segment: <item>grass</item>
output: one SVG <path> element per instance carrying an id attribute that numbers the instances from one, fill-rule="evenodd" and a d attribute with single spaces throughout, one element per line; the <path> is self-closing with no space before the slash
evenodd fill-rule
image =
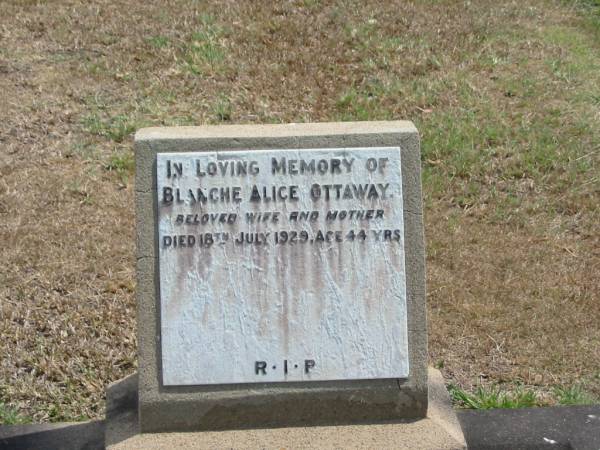
<path id="1" fill-rule="evenodd" d="M 229 100 L 226 96 L 222 95 L 217 99 L 214 105 L 214 115 L 217 122 L 226 122 L 231 120 L 232 114 L 232 106 Z"/>
<path id="2" fill-rule="evenodd" d="M 212 70 L 221 69 L 220 64 L 224 62 L 225 58 L 225 53 L 222 42 L 223 38 L 223 29 L 216 24 L 213 16 L 205 14 L 200 17 L 200 26 L 198 30 L 192 33 L 183 50 L 184 67 L 194 75 L 202 75 L 207 73 Z"/>
<path id="3" fill-rule="evenodd" d="M 32 421 L 28 418 L 20 415 L 17 409 L 2 403 L 0 403 L 0 424 L 9 425 L 13 425 L 26 424 Z"/>
<path id="4" fill-rule="evenodd" d="M 128 177 L 132 175 L 135 169 L 133 152 L 128 149 L 126 150 L 118 150 L 114 151 L 105 167 L 106 171 L 113 171 L 118 174 L 122 181 L 126 181 Z"/>
<path id="5" fill-rule="evenodd" d="M 479 385 L 474 392 L 470 393 L 454 386 L 450 386 L 449 390 L 452 400 L 459 406 L 470 409 L 492 409 L 496 408 L 509 409 L 532 407 L 542 405 L 541 401 L 535 391 L 528 389 L 517 389 L 510 392 L 502 391 L 500 387 L 496 386 L 485 387 Z"/>
<path id="6" fill-rule="evenodd" d="M 156 35 L 158 36 L 153 36 L 148 38 L 148 43 L 153 47 L 157 49 L 159 49 L 164 48 L 169 46 L 169 38 L 165 36 L 164 36 Z"/>
<path id="7" fill-rule="evenodd" d="M 2 355 L 0 403 L 19 406 L 19 413 L 38 422 L 102 416 L 105 385 L 136 370 L 132 139 L 141 126 L 401 119 L 413 120 L 421 134 L 426 236 L 430 357 L 468 403 L 528 402 L 514 393 L 533 393 L 540 404 L 577 402 L 600 397 L 600 276 L 600 238 L 598 234 L 600 191 L 600 5 L 595 1 L 528 0 L 524 2 L 386 2 L 374 1 L 207 2 L 172 1 L 167 11 L 160 2 L 121 2 L 107 0 L 93 7 L 80 1 L 28 2 L 8 0 L 1 3 L 0 28 L 4 31 L 0 55 L 0 134 L 3 138 L 0 159 L 0 259 L 0 351 Z"/>
<path id="8" fill-rule="evenodd" d="M 556 387 L 551 390 L 550 394 L 537 392 L 535 389 L 518 386 L 512 389 L 504 389 L 497 385 L 479 385 L 470 392 L 453 385 L 447 387 L 454 404 L 460 408 L 473 409 L 492 409 L 499 408 L 504 409 L 527 408 L 556 404 L 565 406 L 582 405 L 589 405 L 598 403 L 598 398 L 585 391 L 581 385 L 577 384 L 567 387 Z M 438 364 L 437 368 L 443 368 L 443 364 Z"/>
<path id="9" fill-rule="evenodd" d="M 584 390 L 581 385 L 574 385 L 569 387 L 558 387 L 554 389 L 554 394 L 557 400 L 558 404 L 567 406 L 574 405 L 587 405 L 599 403 L 599 400 Z"/>
<path id="10" fill-rule="evenodd" d="M 117 143 L 120 143 L 133 134 L 137 128 L 135 122 L 129 117 L 125 115 L 118 115 L 107 118 L 102 118 L 99 114 L 93 113 L 83 118 L 83 126 L 86 131 L 92 135 L 94 135 L 107 138 Z"/>

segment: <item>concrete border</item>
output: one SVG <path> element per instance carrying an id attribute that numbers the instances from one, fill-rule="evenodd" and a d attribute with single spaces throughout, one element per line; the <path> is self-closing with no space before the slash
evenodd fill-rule
<path id="1" fill-rule="evenodd" d="M 103 420 L 72 423 L 65 422 L 61 423 L 30 424 L 24 425 L 0 425 L 0 450 L 30 450 L 34 449 L 55 450 L 101 450 L 105 448 L 104 437 L 105 425 Z"/>
<path id="2" fill-rule="evenodd" d="M 149 128 L 138 131 L 135 138 L 136 156 L 137 291 L 138 309 L 139 405 L 140 428 L 142 432 L 212 430 L 222 429 L 358 423 L 425 417 L 427 409 L 427 341 L 425 294 L 425 270 L 419 138 L 416 128 L 409 122 L 396 121 L 271 125 L 243 125 L 163 128 Z M 399 146 L 401 150 L 403 179 L 409 355 L 410 375 L 407 379 L 248 384 L 176 387 L 163 387 L 160 377 L 160 324 L 158 284 L 157 215 L 155 167 L 157 152 L 175 152 L 312 148 L 346 148 L 371 146 Z"/>
<path id="3" fill-rule="evenodd" d="M 457 450 L 466 448 L 464 437 L 454 411 L 440 371 L 429 368 L 429 409 L 427 417 L 391 423 L 359 425 L 324 426 L 199 432 L 183 433 L 171 433 L 137 434 L 135 420 L 132 420 L 126 404 L 121 407 L 119 414 L 112 418 L 107 415 L 107 430 L 120 428 L 129 431 L 118 436 L 107 433 L 107 448 L 112 450 L 155 449 L 172 448 L 195 449 L 229 448 L 234 449 L 263 449 L 267 448 L 306 449 L 332 449 L 349 448 L 356 449 L 389 448 L 412 450 Z M 135 382 L 135 378 L 131 377 L 112 386 L 107 399 L 111 404 L 117 405 L 121 399 L 131 397 L 126 392 L 134 388 L 131 381 Z M 118 427 L 112 425 L 112 421 L 118 421 Z"/>
<path id="4" fill-rule="evenodd" d="M 469 448 L 492 450 L 524 449 L 535 450 L 600 450 L 600 404 L 595 405 L 563 406 L 514 409 L 470 410 L 458 410 L 458 416 Z"/>
<path id="5" fill-rule="evenodd" d="M 452 410 L 445 387 L 439 384 L 440 374 L 430 369 L 428 418 L 441 427 L 442 435 L 450 435 L 454 439 L 445 441 L 450 445 L 454 441 L 460 449 L 460 442 L 457 438 L 456 415 L 459 420 L 469 448 L 483 450 L 499 450 L 521 448 L 545 450 L 600 449 L 600 405 L 547 407 L 504 410 Z M 107 409 L 106 420 L 93 422 L 16 425 L 0 425 L 0 449 L 87 450 L 109 448 L 117 449 L 143 441 L 144 436 L 138 436 L 137 403 L 131 400 L 137 398 L 137 375 L 135 374 L 111 385 L 107 392 Z M 383 428 L 409 426 L 420 421 L 409 421 L 405 423 L 374 426 L 353 427 L 351 431 L 359 428 L 360 436 L 349 433 L 347 427 L 339 427 L 334 430 L 340 441 L 328 443 L 334 448 L 342 448 L 341 439 L 346 439 L 348 435 L 354 440 L 344 448 L 386 448 L 376 445 Z M 285 435 L 289 444 L 286 448 L 291 448 L 295 445 L 304 449 L 306 434 L 299 440 L 294 440 L 300 430 L 290 429 L 296 434 L 290 435 L 287 428 L 278 430 Z M 161 438 L 170 443 L 161 447 L 174 447 L 183 436 L 163 433 L 145 442 L 160 443 Z M 218 437 L 211 432 L 199 434 L 193 433 L 195 449 L 211 444 L 204 437 Z M 315 447 L 322 448 L 327 447 L 319 440 L 330 432 L 319 433 L 319 428 L 306 430 L 317 440 L 311 443 Z M 243 432 L 220 432 L 222 448 Z M 396 441 L 387 447 L 400 448 L 403 438 L 405 445 L 408 438 L 405 427 Z M 410 449 L 427 448 L 428 441 L 418 436 Z M 252 441 L 245 439 L 228 448 L 251 448 Z M 259 440 L 259 448 L 282 448 L 268 446 L 268 442 Z M 244 436 L 257 437 L 264 430 L 255 430 Z M 426 429 L 433 434 L 438 427 Z M 169 436 L 175 436 L 173 440 L 169 441 Z M 104 434 L 106 422 L 106 441 Z"/>

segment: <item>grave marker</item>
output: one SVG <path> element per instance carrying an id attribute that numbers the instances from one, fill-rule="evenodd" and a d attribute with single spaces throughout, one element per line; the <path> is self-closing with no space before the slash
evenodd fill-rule
<path id="1" fill-rule="evenodd" d="M 415 127 L 409 122 L 367 122 L 284 125 L 218 126 L 144 129 L 136 134 L 136 190 L 138 245 L 139 409 L 142 432 L 361 422 L 424 417 L 427 406 L 427 357 L 419 139 Z"/>

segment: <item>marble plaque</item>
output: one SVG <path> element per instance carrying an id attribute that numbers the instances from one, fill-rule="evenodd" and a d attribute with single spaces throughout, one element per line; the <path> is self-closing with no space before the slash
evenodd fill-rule
<path id="1" fill-rule="evenodd" d="M 399 147 L 377 148 L 356 148 L 162 153 L 157 154 L 158 240 L 162 382 L 166 386 L 244 383 L 393 378 L 406 378 L 409 372 L 408 355 L 402 181 Z"/>

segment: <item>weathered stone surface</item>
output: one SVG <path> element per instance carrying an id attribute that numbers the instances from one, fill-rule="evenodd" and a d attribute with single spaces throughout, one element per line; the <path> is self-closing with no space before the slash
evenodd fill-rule
<path id="1" fill-rule="evenodd" d="M 409 122 L 369 122 L 358 123 L 205 127 L 141 130 L 136 136 L 136 184 L 139 256 L 138 260 L 139 380 L 140 423 L 142 431 L 192 430 L 369 422 L 403 418 L 424 417 L 427 407 L 426 337 L 423 232 L 420 180 L 420 159 L 418 133 Z M 157 164 L 164 153 L 193 154 L 192 159 L 202 152 L 222 158 L 225 151 L 243 151 L 249 158 L 264 151 L 289 149 L 315 155 L 320 152 L 356 152 L 364 156 L 377 151 L 399 151 L 395 172 L 386 176 L 395 184 L 395 195 L 386 206 L 391 212 L 381 224 L 393 230 L 402 229 L 401 240 L 386 250 L 363 242 L 366 253 L 377 252 L 391 264 L 383 265 L 368 256 L 361 255 L 358 243 L 323 246 L 307 245 L 281 246 L 259 254 L 254 246 L 220 247 L 215 252 L 195 254 L 187 263 L 163 258 L 159 233 L 173 231 L 153 220 L 153 227 L 141 222 L 158 217 L 161 210 L 157 176 Z M 269 271 L 267 287 L 289 285 L 294 288 L 287 292 L 266 289 L 255 305 L 238 305 L 220 316 L 236 318 L 255 327 L 253 332 L 243 331 L 239 320 L 221 320 L 220 324 L 233 329 L 231 335 L 213 327 L 220 336 L 213 341 L 218 347 L 223 339 L 232 339 L 228 348 L 221 347 L 221 366 L 234 372 L 231 376 L 214 364 L 207 373 L 200 374 L 197 358 L 211 349 L 204 332 L 193 331 L 191 324 L 207 310 L 214 326 L 219 323 L 211 309 L 235 298 L 236 283 L 256 292 L 260 283 L 250 277 L 261 272 L 242 266 L 251 262 L 260 269 L 265 261 Z M 306 302 L 303 311 L 292 311 L 302 300 L 298 287 L 303 288 L 316 299 L 336 300 L 339 306 L 328 311 L 336 323 L 335 334 L 348 337 L 351 345 L 331 340 L 327 357 L 352 354 L 352 344 L 365 339 L 369 364 L 333 364 L 328 368 L 309 354 L 324 350 L 316 344 L 328 334 L 317 334 L 327 322 L 312 309 L 318 302 Z M 215 275 L 211 296 L 202 297 L 209 287 L 187 274 L 184 281 L 198 290 L 184 302 L 202 306 L 203 297 L 205 309 L 192 307 L 169 318 L 167 314 L 178 308 L 161 310 L 161 287 L 170 285 L 168 279 L 162 280 L 161 267 L 182 267 L 211 268 Z M 255 366 L 248 369 L 247 362 L 265 361 L 280 368 L 285 358 L 294 364 L 314 360 L 316 367 L 328 369 L 312 379 L 303 372 L 286 377 L 294 382 L 281 383 L 286 379 L 276 368 L 267 382 L 255 382 Z M 368 317 L 365 306 L 369 298 L 391 308 L 370 323 L 383 330 L 363 330 L 360 325 Z M 275 330 L 276 339 L 251 340 L 259 334 L 261 317 L 253 309 L 262 298 L 265 308 L 273 305 L 265 300 L 272 298 L 275 309 L 267 311 L 264 322 L 268 331 Z M 286 307 L 289 317 L 305 318 L 315 314 L 314 323 L 304 323 L 299 318 L 289 330 L 286 349 L 282 313 Z M 169 359 L 185 340 L 200 348 L 184 350 L 173 365 Z M 316 333 L 310 346 L 300 342 L 301 330 Z M 352 295 L 350 288 L 353 279 L 364 295 Z M 172 325 L 175 331 L 171 343 L 163 341 Z M 280 363 L 273 363 L 257 351 L 264 345 L 265 353 Z M 327 277 L 327 270 L 337 266 L 337 278 Z M 215 258 L 223 249 L 233 252 L 224 259 Z M 229 352 L 238 359 L 234 366 L 226 361 Z M 178 301 L 177 289 L 163 298 Z M 290 267 L 289 262 L 302 258 L 305 263 Z M 287 214 L 297 208 L 286 205 L 281 211 Z M 249 335 L 249 351 L 240 343 Z M 310 280 L 320 282 L 321 296 Z M 346 177 L 340 184 L 349 184 L 353 177 Z M 244 373 L 236 373 L 233 367 L 243 367 Z M 334 286 L 342 286 L 336 299 Z M 260 184 L 275 185 L 270 178 Z M 224 297 L 217 296 L 217 289 L 226 292 Z M 231 282 L 224 275 L 236 273 Z M 376 295 L 368 297 L 369 286 Z M 360 273 L 360 262 L 367 268 Z M 225 262 L 239 267 L 227 268 Z M 370 148 L 361 154 L 358 148 Z M 379 277 L 377 270 L 388 275 Z M 304 189 L 304 183 L 293 183 Z M 314 231 L 311 224 L 305 230 Z M 289 301 L 284 309 L 286 294 Z M 281 263 L 282 271 L 274 263 Z"/>
<path id="2" fill-rule="evenodd" d="M 162 371 L 163 385 L 182 385 L 352 379 L 405 378 L 409 374 L 407 335 L 403 211 L 400 151 L 399 147 L 234 152 L 162 153 L 157 156 Z"/>

